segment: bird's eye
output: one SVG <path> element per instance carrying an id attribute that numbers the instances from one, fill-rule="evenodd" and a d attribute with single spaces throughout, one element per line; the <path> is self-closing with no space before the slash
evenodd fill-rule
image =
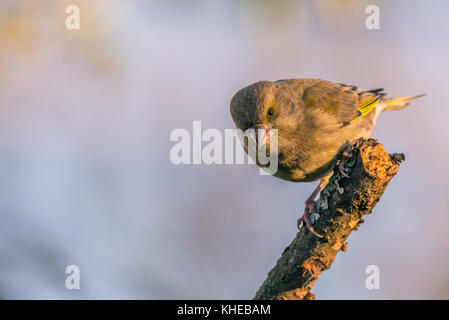
<path id="1" fill-rule="evenodd" d="M 268 116 L 271 116 L 269 117 L 273 116 L 274 112 L 273 108 L 271 107 L 270 107 L 267 112 Z"/>

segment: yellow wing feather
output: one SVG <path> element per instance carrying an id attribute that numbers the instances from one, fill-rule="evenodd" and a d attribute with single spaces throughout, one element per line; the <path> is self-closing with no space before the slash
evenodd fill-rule
<path id="1" fill-rule="evenodd" d="M 352 122 L 358 120 L 358 119 L 363 117 L 372 111 L 376 108 L 379 102 L 381 96 L 371 95 L 370 96 L 359 100 L 358 105 L 359 105 L 357 109 L 360 113 L 360 116 L 356 117 L 349 122 Z"/>

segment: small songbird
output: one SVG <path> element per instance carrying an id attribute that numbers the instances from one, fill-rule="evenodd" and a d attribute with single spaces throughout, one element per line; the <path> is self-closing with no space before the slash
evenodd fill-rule
<path id="1" fill-rule="evenodd" d="M 306 201 L 304 214 L 298 221 L 298 228 L 305 222 L 309 231 L 320 237 L 314 230 L 310 221 L 310 215 L 314 208 L 314 199 L 327 183 L 332 173 L 332 168 L 338 155 L 344 154 L 344 150 L 354 141 L 359 138 L 371 138 L 372 130 L 378 116 L 384 111 L 397 110 L 406 107 L 410 100 L 424 95 L 420 95 L 389 99 L 386 99 L 383 89 L 377 89 L 364 91 L 355 86 L 308 78 L 310 79 L 290 79 L 275 81 L 259 81 L 238 91 L 231 100 L 230 111 L 236 127 L 241 130 L 254 129 L 257 137 L 260 129 L 268 133 L 272 129 L 277 129 L 278 139 L 278 168 L 274 175 L 279 178 L 295 182 L 307 182 L 321 179 L 320 184 Z"/>

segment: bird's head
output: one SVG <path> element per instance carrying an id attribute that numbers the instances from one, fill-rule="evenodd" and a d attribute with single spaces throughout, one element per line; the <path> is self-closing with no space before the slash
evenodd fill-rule
<path id="1" fill-rule="evenodd" d="M 244 131 L 253 128 L 256 132 L 256 138 L 258 130 L 265 130 L 267 135 L 267 145 L 269 140 L 269 135 L 270 129 L 276 129 L 280 137 L 292 130 L 296 130 L 298 121 L 296 115 L 291 113 L 294 111 L 293 104 L 289 101 L 288 97 L 281 95 L 275 82 L 263 81 L 255 83 L 240 90 L 235 94 L 231 101 L 231 114 L 236 127 Z"/>

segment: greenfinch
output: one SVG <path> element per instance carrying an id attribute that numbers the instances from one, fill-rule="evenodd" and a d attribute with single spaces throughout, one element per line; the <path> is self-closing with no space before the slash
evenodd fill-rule
<path id="1" fill-rule="evenodd" d="M 324 188 L 332 174 L 332 168 L 338 155 L 349 145 L 358 138 L 371 138 L 372 130 L 377 118 L 382 111 L 397 110 L 407 107 L 409 100 L 423 96 L 419 95 L 389 99 L 385 98 L 385 94 L 382 89 L 364 91 L 355 86 L 331 82 L 319 79 L 306 78 L 304 79 L 290 79 L 275 81 L 261 81 L 250 85 L 238 91 L 231 100 L 230 109 L 233 120 L 237 128 L 242 130 L 255 129 L 257 138 L 259 130 L 264 130 L 268 132 L 272 129 L 277 129 L 278 142 L 277 146 L 278 168 L 274 176 L 286 180 L 296 182 L 305 182 L 321 180 L 319 185 L 307 200 L 303 216 L 298 221 L 298 228 L 304 221 L 309 231 L 320 237 L 314 230 L 310 221 L 310 214 L 314 209 L 314 200 L 322 188 Z"/>

